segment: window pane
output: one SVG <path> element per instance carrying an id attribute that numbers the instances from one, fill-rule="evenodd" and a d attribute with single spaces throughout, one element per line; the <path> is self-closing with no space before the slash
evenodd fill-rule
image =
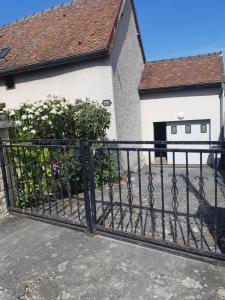
<path id="1" fill-rule="evenodd" d="M 171 134 L 177 134 L 177 126 L 176 125 L 172 125 L 171 128 Z"/>
<path id="2" fill-rule="evenodd" d="M 14 89 L 15 88 L 15 84 L 14 77 L 12 76 L 7 76 L 5 79 L 5 84 L 7 89 Z"/>
<path id="3" fill-rule="evenodd" d="M 207 133 L 207 125 L 205 124 L 201 124 L 201 133 Z"/>
<path id="4" fill-rule="evenodd" d="M 186 125 L 185 128 L 185 133 L 187 134 L 191 134 L 191 125 Z"/>

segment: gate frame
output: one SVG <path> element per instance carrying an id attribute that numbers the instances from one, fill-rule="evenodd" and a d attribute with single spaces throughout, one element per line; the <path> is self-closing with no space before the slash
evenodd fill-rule
<path id="1" fill-rule="evenodd" d="M 9 212 L 18 215 L 25 215 L 29 218 L 43 222 L 76 230 L 87 231 L 91 234 L 103 235 L 104 236 L 146 247 L 164 251 L 173 254 L 177 254 L 186 257 L 191 258 L 210 263 L 225 266 L 225 257 L 219 254 L 215 254 L 194 250 L 192 248 L 184 247 L 165 242 L 156 241 L 149 238 L 144 238 L 140 236 L 132 236 L 125 233 L 104 228 L 97 225 L 96 214 L 96 201 L 94 176 L 93 153 L 93 144 L 99 144 L 101 143 L 111 145 L 128 144 L 126 145 L 143 144 L 154 144 L 165 143 L 165 141 L 159 142 L 121 141 L 98 141 L 82 139 L 80 142 L 80 152 L 82 167 L 82 177 L 84 197 L 86 221 L 86 226 L 81 225 L 68 222 L 64 220 L 61 221 L 57 218 L 39 215 L 31 213 L 23 212 L 19 209 L 12 207 L 10 201 L 9 188 L 7 172 L 5 161 L 4 146 L 3 142 L 7 142 L 10 143 L 10 140 L 0 140 L 0 160 L 7 207 Z M 169 144 L 210 144 L 208 145 L 216 144 L 221 146 L 222 150 L 217 150 L 212 152 L 225 154 L 225 146 L 224 142 L 169 142 Z M 90 185 L 88 185 L 88 177 L 90 181 Z M 191 149 L 181 149 L 184 151 Z"/>

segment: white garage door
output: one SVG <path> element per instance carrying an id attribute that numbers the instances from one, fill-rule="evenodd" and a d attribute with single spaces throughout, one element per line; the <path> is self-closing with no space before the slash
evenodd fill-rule
<path id="1" fill-rule="evenodd" d="M 198 120 L 196 121 L 191 121 L 169 122 L 167 124 L 167 141 L 210 141 L 210 120 Z M 209 149 L 209 145 L 179 145 L 173 144 L 175 145 L 168 145 L 168 148 L 178 148 L 199 149 Z M 188 157 L 189 164 L 200 164 L 200 153 L 190 153 Z M 185 164 L 186 162 L 185 153 L 175 153 L 175 160 L 176 164 Z M 210 162 L 210 155 L 206 153 L 207 154 L 203 154 L 202 159 L 203 164 L 206 164 Z M 168 164 L 173 164 L 173 155 L 169 151 L 167 158 Z"/>

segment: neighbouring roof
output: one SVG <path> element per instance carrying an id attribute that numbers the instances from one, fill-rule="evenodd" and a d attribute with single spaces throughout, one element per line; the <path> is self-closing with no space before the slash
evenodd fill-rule
<path id="1" fill-rule="evenodd" d="M 222 52 L 217 52 L 204 55 L 165 60 L 148 62 L 145 65 L 145 66 L 139 88 L 140 92 L 160 90 L 168 89 L 194 86 L 209 85 L 224 82 L 224 70 L 223 57 Z"/>
<path id="2" fill-rule="evenodd" d="M 31 67 L 40 67 L 44 64 L 49 63 L 62 63 L 73 58 L 85 56 L 89 57 L 109 54 L 112 46 L 119 13 L 122 4 L 122 0 L 77 0 L 42 12 L 2 27 L 0 27 L 0 49 L 9 48 L 10 50 L 4 58 L 0 60 L 0 75 L 21 70 L 25 70 Z"/>

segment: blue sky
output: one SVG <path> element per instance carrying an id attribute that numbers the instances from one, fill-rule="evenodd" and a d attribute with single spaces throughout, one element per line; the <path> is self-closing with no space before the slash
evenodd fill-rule
<path id="1" fill-rule="evenodd" d="M 143 41 L 147 59 L 158 59 L 198 54 L 222 50 L 225 52 L 225 0 L 135 0 Z M 20 18 L 50 7 L 63 3 L 68 2 L 68 0 L 8 0 L 1 3 L 0 18 L 0 25 L 6 24 Z"/>

